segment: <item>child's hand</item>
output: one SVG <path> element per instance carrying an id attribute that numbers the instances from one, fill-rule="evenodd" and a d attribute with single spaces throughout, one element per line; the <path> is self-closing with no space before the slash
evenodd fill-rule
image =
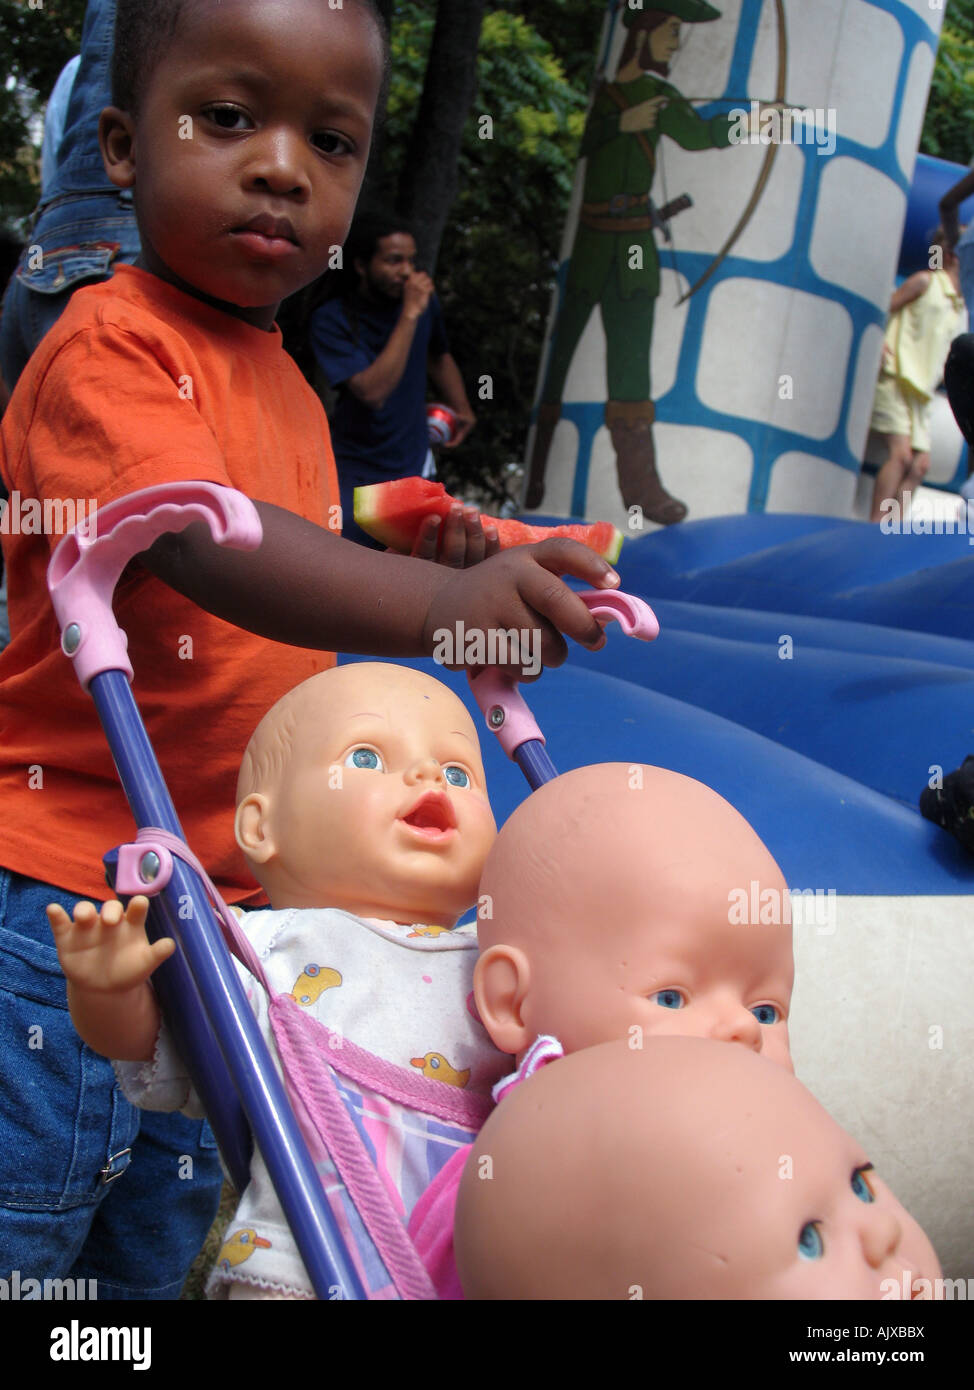
<path id="1" fill-rule="evenodd" d="M 482 633 L 481 647 L 489 652 L 502 649 L 499 635 L 513 630 L 529 632 L 529 666 L 500 661 L 496 664 L 522 679 L 538 678 L 541 665 L 556 666 L 564 662 L 568 649 L 561 632 L 594 651 L 606 643 L 602 627 L 572 590 L 557 577 L 567 573 L 596 588 L 617 588 L 620 578 L 604 559 L 579 543 L 565 539 L 551 539 L 536 544 L 513 547 L 472 568 L 461 570 L 437 591 L 430 603 L 423 630 L 425 649 L 452 670 L 477 661 L 475 637 Z"/>
<path id="2" fill-rule="evenodd" d="M 453 568 L 466 568 L 478 563 L 499 551 L 500 545 L 497 529 L 489 525 L 484 529 L 477 507 L 456 503 L 450 510 L 445 522 L 435 515 L 427 516 L 420 525 L 411 553 L 412 557 L 428 560 Z"/>
<path id="3" fill-rule="evenodd" d="M 99 913 L 91 902 L 80 902 L 75 906 L 72 920 L 60 905 L 52 904 L 46 909 L 64 974 L 71 985 L 89 993 L 118 994 L 130 991 L 144 984 L 156 968 L 175 951 L 175 942 L 168 937 L 150 944 L 144 930 L 149 901 L 143 896 L 135 896 L 124 911 L 120 902 L 113 900 L 106 902 Z"/>

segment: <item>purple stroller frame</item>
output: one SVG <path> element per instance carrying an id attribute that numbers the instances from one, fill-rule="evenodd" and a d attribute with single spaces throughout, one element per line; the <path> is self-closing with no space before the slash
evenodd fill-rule
<path id="1" fill-rule="evenodd" d="M 118 850 L 117 888 L 124 893 L 144 892 L 152 896 L 147 929 L 151 939 L 172 936 L 179 949 L 153 975 L 153 985 L 238 1191 L 247 1186 L 252 1138 L 258 1145 L 318 1298 L 365 1298 L 365 1290 L 342 1239 L 282 1083 L 251 1010 L 202 879 L 182 857 L 163 855 L 145 841 Z M 261 542 L 260 520 L 250 500 L 231 489 L 204 483 L 174 483 L 135 492 L 97 511 L 97 532 L 82 524 L 60 542 L 49 565 L 48 582 L 66 656 L 72 659 L 80 683 L 92 696 L 138 829 L 157 827 L 186 841 L 129 686 L 133 673 L 126 653 L 127 641 L 112 612 L 112 594 L 125 565 L 162 535 L 205 520 L 216 543 L 255 550 Z M 475 697 L 506 752 L 519 763 L 533 789 L 556 775 L 539 730 L 513 683 L 487 669 L 471 682 Z M 602 622 L 617 617 L 626 632 L 650 640 L 659 633 L 655 617 L 642 601 L 608 590 L 582 595 Z"/>

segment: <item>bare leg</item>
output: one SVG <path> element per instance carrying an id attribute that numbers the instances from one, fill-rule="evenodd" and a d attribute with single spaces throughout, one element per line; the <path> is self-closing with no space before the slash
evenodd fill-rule
<path id="1" fill-rule="evenodd" d="M 911 465 L 904 481 L 904 491 L 908 490 L 913 491 L 921 487 L 930 465 L 930 452 L 918 452 L 913 454 Z"/>
<path id="2" fill-rule="evenodd" d="M 873 496 L 870 520 L 876 523 L 882 519 L 882 503 L 888 499 L 894 499 L 901 506 L 905 481 L 913 464 L 913 454 L 910 437 L 901 435 L 882 435 L 887 449 L 887 457 L 877 476 Z"/>

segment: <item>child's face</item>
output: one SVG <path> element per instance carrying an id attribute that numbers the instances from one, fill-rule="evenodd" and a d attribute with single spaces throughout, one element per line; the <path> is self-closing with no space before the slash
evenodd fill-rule
<path id="1" fill-rule="evenodd" d="M 368 158 L 374 112 L 382 75 L 382 53 L 376 26 L 365 8 L 351 0 L 338 10 L 319 0 L 207 0 L 185 7 L 172 43 L 152 73 L 135 126 L 133 155 L 135 199 L 143 247 L 142 263 L 156 274 L 258 326 L 270 327 L 279 302 L 319 276 L 346 237 Z"/>
<path id="2" fill-rule="evenodd" d="M 263 874 L 273 906 L 336 906 L 363 916 L 408 922 L 450 925 L 476 900 L 479 878 L 496 830 L 488 799 L 476 732 L 463 704 L 442 684 L 411 669 L 363 664 L 328 673 L 321 702 L 306 702 L 293 735 L 287 769 L 272 796 L 269 821 L 286 885 L 274 892 L 267 873 Z"/>

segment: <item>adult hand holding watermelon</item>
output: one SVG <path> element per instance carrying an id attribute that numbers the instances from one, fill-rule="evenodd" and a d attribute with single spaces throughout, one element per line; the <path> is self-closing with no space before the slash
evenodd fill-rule
<path id="1" fill-rule="evenodd" d="M 417 476 L 356 488 L 354 496 L 354 516 L 356 523 L 376 540 L 401 553 L 418 554 L 423 558 L 436 558 L 435 550 L 430 554 L 430 546 L 442 526 L 444 533 L 451 515 L 456 522 L 455 508 L 463 504 L 448 494 L 442 484 Z M 577 541 L 612 563 L 618 558 L 623 538 L 617 528 L 606 522 L 554 526 L 536 526 L 511 519 L 503 519 L 481 514 L 479 520 L 485 537 L 496 531 L 500 551 L 549 539 L 565 538 Z M 440 518 L 440 523 L 435 530 L 431 518 Z M 442 562 L 454 563 L 440 556 Z"/>

